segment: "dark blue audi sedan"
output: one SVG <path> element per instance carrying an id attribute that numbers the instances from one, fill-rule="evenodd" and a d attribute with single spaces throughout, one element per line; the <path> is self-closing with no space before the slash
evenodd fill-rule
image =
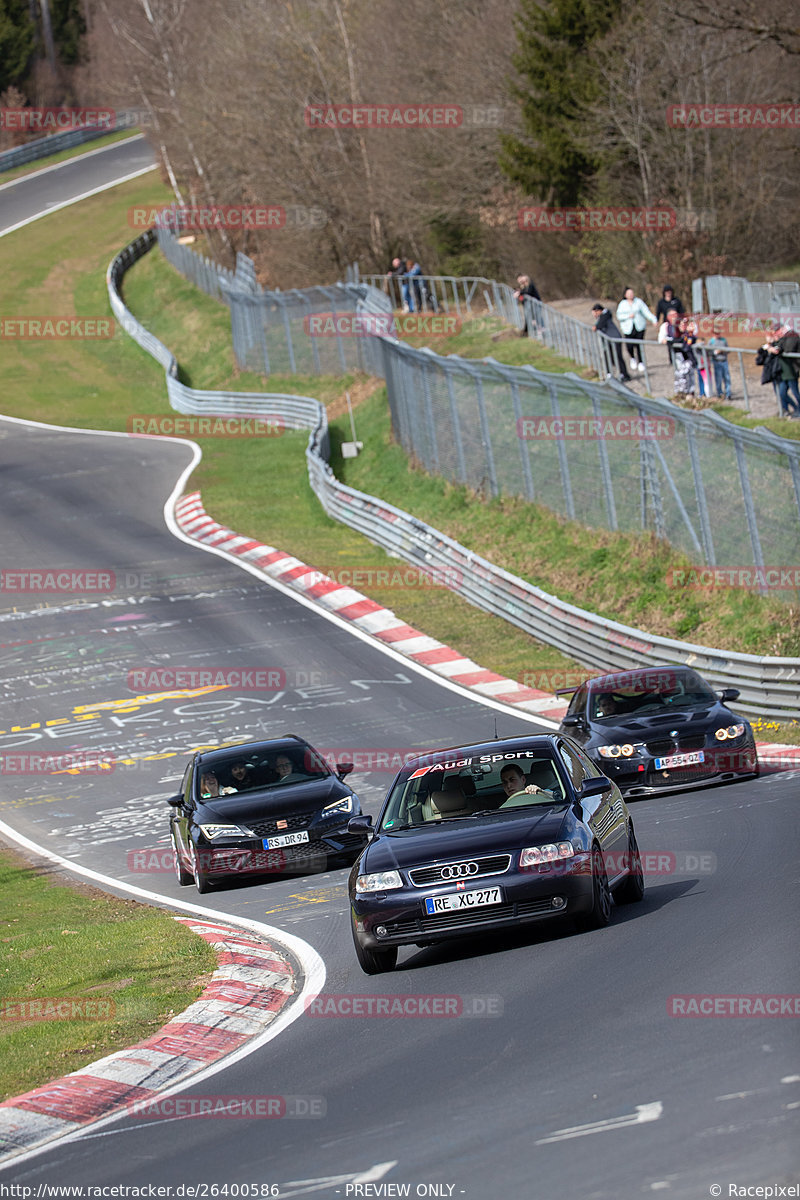
<path id="1" fill-rule="evenodd" d="M 645 893 L 641 860 L 630 815 L 619 790 L 568 736 L 538 735 L 436 751 L 408 762 L 393 781 L 374 829 L 369 815 L 353 816 L 347 829 L 370 839 L 348 877 L 352 931 L 358 962 L 367 975 L 394 969 L 401 945 L 424 946 L 493 929 L 567 916 L 581 929 L 601 928 L 611 920 L 612 904 L 640 901 Z"/>

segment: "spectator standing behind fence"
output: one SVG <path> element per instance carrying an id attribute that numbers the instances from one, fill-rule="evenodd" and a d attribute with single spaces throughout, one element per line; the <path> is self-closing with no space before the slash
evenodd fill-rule
<path id="1" fill-rule="evenodd" d="M 604 335 L 602 341 L 607 373 L 606 377 L 610 378 L 614 373 L 614 355 L 616 354 L 617 363 L 619 370 L 619 379 L 623 382 L 630 382 L 631 378 L 627 370 L 623 348 L 621 332 L 614 322 L 612 313 L 597 302 L 591 310 L 595 320 L 594 330 Z"/>
<path id="2" fill-rule="evenodd" d="M 696 361 L 690 344 L 686 343 L 685 331 L 682 327 L 683 322 L 675 309 L 671 309 L 668 314 L 667 322 L 668 330 L 667 344 L 671 349 L 674 372 L 674 390 L 675 398 L 683 397 L 687 395 L 694 396 L 694 370 L 696 366 Z"/>
<path id="3" fill-rule="evenodd" d="M 731 378 L 728 360 L 728 343 L 726 337 L 715 334 L 708 340 L 707 347 L 711 352 L 711 364 L 714 376 L 714 385 L 716 396 L 727 401 L 731 400 Z"/>
<path id="4" fill-rule="evenodd" d="M 392 260 L 392 269 L 386 275 L 386 280 L 395 279 L 401 284 L 402 303 L 403 311 L 407 312 L 411 311 L 411 295 L 410 286 L 408 280 L 408 265 L 405 259 L 397 257 Z M 390 285 L 390 295 L 393 290 Z"/>
<path id="5" fill-rule="evenodd" d="M 655 316 L 641 299 L 635 296 L 634 288 L 628 287 L 617 307 L 616 314 L 618 324 L 624 337 L 628 342 L 627 348 L 630 354 L 630 362 L 631 370 L 644 372 L 645 368 L 643 360 L 641 344 L 648 321 L 655 326 L 657 321 Z"/>
<path id="6" fill-rule="evenodd" d="M 770 353 L 778 356 L 779 368 L 777 375 L 778 392 L 783 415 L 787 417 L 800 417 L 800 395 L 798 388 L 798 360 L 786 356 L 800 352 L 800 338 L 788 324 L 779 328 L 779 337 L 770 349 Z M 794 396 L 794 404 L 790 403 L 789 394 L 790 390 Z"/>
<path id="7" fill-rule="evenodd" d="M 674 309 L 679 316 L 684 315 L 685 311 L 681 301 L 674 294 L 672 286 L 665 284 L 662 290 L 662 297 L 658 302 L 656 308 L 656 317 L 659 325 L 668 320 L 668 315 L 669 311 Z"/>
<path id="8" fill-rule="evenodd" d="M 414 260 L 413 264 L 409 263 L 408 277 L 411 283 L 412 292 L 410 298 L 410 303 L 411 311 L 416 311 L 421 312 L 423 309 L 423 301 L 426 289 L 422 279 L 423 273 L 422 269 L 419 263 Z"/>
<path id="9" fill-rule="evenodd" d="M 529 337 L 537 324 L 531 305 L 526 304 L 526 297 L 541 302 L 541 297 L 535 285 L 528 275 L 522 274 L 517 276 L 518 289 L 514 292 L 514 296 L 522 308 L 525 321 L 525 332 Z"/>
<path id="10" fill-rule="evenodd" d="M 762 367 L 760 382 L 762 386 L 772 385 L 780 417 L 788 415 L 784 410 L 779 391 L 778 381 L 781 373 L 780 360 L 771 352 L 778 335 L 777 330 L 766 330 L 765 335 L 765 341 L 756 353 L 755 364 Z"/>

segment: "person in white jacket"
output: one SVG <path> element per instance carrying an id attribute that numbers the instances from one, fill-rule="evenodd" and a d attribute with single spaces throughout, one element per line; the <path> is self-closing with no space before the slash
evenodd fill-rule
<path id="1" fill-rule="evenodd" d="M 657 326 L 657 319 L 645 303 L 636 296 L 633 287 L 625 288 L 623 299 L 619 303 L 616 311 L 617 323 L 628 345 L 631 369 L 644 372 L 645 368 L 642 355 L 641 343 L 643 340 L 647 321 Z"/>

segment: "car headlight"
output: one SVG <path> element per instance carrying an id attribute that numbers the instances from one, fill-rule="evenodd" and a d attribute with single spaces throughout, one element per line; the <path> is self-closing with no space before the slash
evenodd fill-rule
<path id="1" fill-rule="evenodd" d="M 525 867 L 550 863 L 566 859 L 574 855 L 574 848 L 571 842 L 565 841 L 554 844 L 546 844 L 539 846 L 526 848 L 521 851 L 520 860 L 520 867 Z"/>
<path id="2" fill-rule="evenodd" d="M 731 726 L 720 728 L 715 731 L 715 738 L 720 741 L 728 739 L 733 739 L 743 734 L 745 730 L 744 724 L 736 724 Z"/>
<path id="3" fill-rule="evenodd" d="M 199 829 L 208 840 L 212 841 L 219 838 L 228 837 L 255 837 L 256 835 L 249 829 L 243 826 L 232 824 L 200 824 Z"/>
<path id="4" fill-rule="evenodd" d="M 356 878 L 356 893 L 376 892 L 395 889 L 403 887 L 403 881 L 398 871 L 387 871 L 385 872 L 363 875 Z"/>
<path id="5" fill-rule="evenodd" d="M 612 744 L 600 746 L 597 748 L 600 755 L 605 758 L 630 757 L 635 753 L 635 747 L 631 744 Z"/>
<path id="6" fill-rule="evenodd" d="M 348 796 L 330 804 L 324 807 L 321 814 L 323 818 L 341 814 L 353 813 L 353 800 L 352 796 Z"/>

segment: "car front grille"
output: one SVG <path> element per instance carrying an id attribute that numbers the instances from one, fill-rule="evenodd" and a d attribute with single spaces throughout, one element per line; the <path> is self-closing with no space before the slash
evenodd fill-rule
<path id="1" fill-rule="evenodd" d="M 686 753 L 698 751 L 704 747 L 706 742 L 705 735 L 691 735 L 687 734 L 679 736 L 676 740 L 670 739 L 663 739 L 646 742 L 646 748 L 649 754 L 654 757 L 664 757 L 678 753 Z"/>
<path id="2" fill-rule="evenodd" d="M 471 879 L 504 873 L 508 870 L 511 862 L 511 854 L 501 854 L 460 860 L 456 863 L 446 863 L 412 869 L 408 872 L 412 884 L 417 887 L 426 887 L 454 882 L 459 879 Z M 477 863 L 477 872 L 448 875 L 448 868 L 463 866 L 467 863 Z"/>
<path id="3" fill-rule="evenodd" d="M 313 810 L 309 812 L 295 814 L 285 817 L 276 817 L 275 819 L 248 824 L 257 837 L 266 837 L 299 830 L 306 829 L 316 815 L 318 810 Z M 278 821 L 281 821 L 281 828 L 278 827 Z"/>
<path id="4" fill-rule="evenodd" d="M 545 898 L 514 903 L 488 906 L 484 909 L 469 909 L 459 913 L 441 914 L 437 916 L 420 915 L 419 918 L 384 924 L 389 936 L 413 937 L 430 933 L 457 930 L 461 928 L 492 924 L 498 921 L 512 921 L 548 913 L 565 913 L 566 907 L 555 911 L 550 898 Z"/>

